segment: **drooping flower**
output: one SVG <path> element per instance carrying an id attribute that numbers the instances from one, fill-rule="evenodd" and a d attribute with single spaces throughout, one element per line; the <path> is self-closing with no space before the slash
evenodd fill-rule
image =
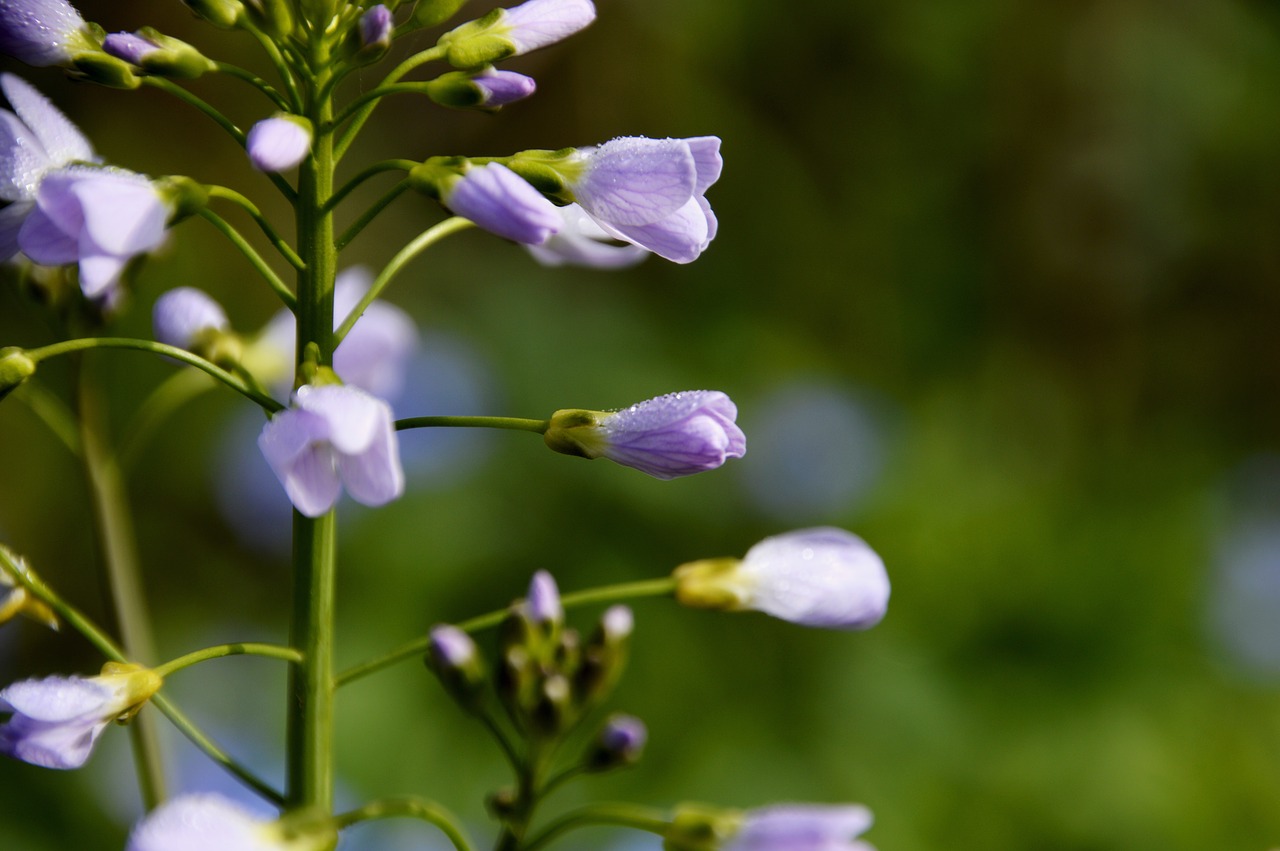
<path id="1" fill-rule="evenodd" d="M 152 696 L 163 682 L 154 671 L 135 665 L 107 663 L 98 677 L 55 677 L 17 682 L 0 691 L 0 712 L 9 712 L 12 716 L 0 728 L 0 752 L 31 764 L 54 769 L 77 769 L 86 761 L 98 737 L 110 722 L 129 714 Z"/>
<path id="2" fill-rule="evenodd" d="M 723 851 L 871 851 L 870 846 L 855 839 L 871 827 L 873 820 L 870 810 L 859 805 L 779 804 L 745 812 L 740 828 L 724 847 Z"/>
<path id="3" fill-rule="evenodd" d="M 609 235 L 646 249 L 674 262 L 687 263 L 697 258 L 711 242 L 717 232 L 717 221 L 705 197 L 706 190 L 718 180 L 722 169 L 719 138 L 710 136 L 681 139 L 616 138 L 598 147 L 579 149 L 576 163 L 563 169 L 571 196 Z"/>
<path id="4" fill-rule="evenodd" d="M 171 799 L 150 813 L 136 825 L 129 838 L 125 851 L 266 851 L 318 851 L 332 846 L 336 840 L 333 829 L 326 824 L 316 823 L 303 830 L 286 830 L 280 822 L 255 814 L 231 800 L 216 794 L 190 794 Z"/>
<path id="5" fill-rule="evenodd" d="M 84 20 L 76 9 L 64 0 L 0 0 L 0 52 L 14 57 L 30 65 L 39 67 L 64 64 L 70 61 L 75 53 L 93 48 Z"/>
<path id="6" fill-rule="evenodd" d="M 556 207 L 531 185 L 502 164 L 490 163 L 468 169 L 464 175 L 448 181 L 440 189 L 440 201 L 456 214 L 473 221 L 476 225 L 497 235 L 520 243 L 537 245 L 545 242 L 561 228 L 562 221 Z"/>
<path id="7" fill-rule="evenodd" d="M 257 122 L 250 130 L 246 138 L 246 150 L 254 167 L 260 171 L 271 173 L 285 171 L 299 164 L 307 155 L 310 150 L 313 135 L 310 124 L 305 118 L 289 115 L 279 115 Z"/>
<path id="8" fill-rule="evenodd" d="M 147 177 L 126 170 L 72 166 L 45 175 L 36 194 L 36 208 L 27 216 L 18 233 L 18 247 L 34 262 L 46 265 L 79 264 L 81 290 L 92 300 L 109 300 L 129 260 L 161 246 L 172 208 Z"/>
<path id="9" fill-rule="evenodd" d="M 226 331 L 229 327 L 229 321 L 222 307 L 211 297 L 199 289 L 188 287 L 179 287 L 165 293 L 157 299 L 153 309 L 153 330 L 156 341 L 190 351 L 200 337 L 215 331 Z"/>
<path id="10" fill-rule="evenodd" d="M 385 402 L 355 387 L 336 385 L 305 385 L 295 392 L 292 407 L 274 416 L 262 430 L 258 445 L 297 510 L 308 517 L 320 517 L 334 506 L 344 487 L 356 501 L 369 506 L 381 506 L 403 494 L 404 476 L 390 407 Z"/>
<path id="11" fill-rule="evenodd" d="M 732 611 L 757 610 L 800 625 L 845 630 L 867 629 L 882 620 L 890 597 L 890 583 L 881 558 L 859 537 L 840 528 L 820 527 L 793 531 L 764 539 L 751 548 L 743 559 L 712 559 L 688 563 L 675 570 L 677 600 L 688 606 Z"/>
<path id="12" fill-rule="evenodd" d="M 439 43 L 448 48 L 447 59 L 455 67 L 472 68 L 546 47 L 580 31 L 594 21 L 597 13 L 591 0 L 529 0 L 521 5 L 507 9 L 497 9 L 481 18 L 463 25 L 442 36 Z"/>
<path id="13" fill-rule="evenodd" d="M 70 120 L 27 82 L 12 74 L 0 74 L 0 88 L 15 111 L 0 110 L 0 200 L 12 202 L 0 212 L 0 260 L 7 260 L 19 251 L 18 234 L 25 220 L 34 208 L 39 187 L 48 174 L 75 162 L 98 162 L 90 144 Z"/>
<path id="14" fill-rule="evenodd" d="M 383 300 L 373 300 L 334 353 L 334 369 L 346 385 L 357 387 L 381 399 L 392 399 L 399 394 L 404 384 L 409 361 L 420 343 L 418 331 L 411 317 L 397 306 Z M 266 326 L 250 355 L 257 361 L 249 368 L 285 393 L 292 380 L 296 340 L 296 317 L 290 310 L 280 310 Z M 341 324 L 358 304 L 372 284 L 372 274 L 366 267 L 354 266 L 340 272 L 335 280 L 334 301 L 335 329 Z"/>
<path id="15" fill-rule="evenodd" d="M 603 412 L 572 409 L 555 412 L 544 438 L 548 446 L 558 452 L 590 458 L 603 457 L 661 479 L 670 479 L 718 468 L 728 459 L 745 455 L 745 436 L 735 423 L 737 408 L 727 395 L 719 391 L 687 391 L 660 396 L 615 412 Z"/>
<path id="16" fill-rule="evenodd" d="M 526 250 L 540 263 L 547 266 L 567 265 L 606 269 L 621 269 L 636 265 L 649 255 L 649 251 L 635 244 L 619 244 L 612 242 L 615 238 L 608 233 L 577 204 L 556 208 L 563 221 L 560 231 L 540 245 L 525 246 Z"/>

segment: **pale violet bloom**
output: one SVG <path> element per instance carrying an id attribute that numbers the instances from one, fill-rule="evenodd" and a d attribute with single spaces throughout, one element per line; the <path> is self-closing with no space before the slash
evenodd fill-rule
<path id="1" fill-rule="evenodd" d="M 401 309 L 386 301 L 374 300 L 344 339 L 334 354 L 334 369 L 346 385 L 360 388 L 381 399 L 393 399 L 400 394 L 405 382 L 409 362 L 419 345 L 419 333 L 411 317 Z M 250 354 L 250 369 L 283 393 L 292 383 L 296 339 L 296 317 L 290 310 L 280 310 L 267 325 Z M 343 322 L 372 285 L 373 275 L 366 267 L 354 266 L 340 272 L 335 282 L 334 303 L 335 329 Z"/>
<path id="2" fill-rule="evenodd" d="M 102 43 L 103 50 L 110 55 L 136 66 L 141 66 L 145 59 L 161 50 L 159 45 L 135 33 L 121 32 L 107 35 Z"/>
<path id="3" fill-rule="evenodd" d="M 872 826 L 872 813 L 865 807 L 858 805 L 779 804 L 746 812 L 740 828 L 723 847 L 723 851 L 871 851 L 870 847 L 856 839 Z"/>
<path id="4" fill-rule="evenodd" d="M 567 265 L 606 269 L 619 269 L 631 267 L 641 262 L 651 252 L 635 244 L 619 244 L 577 203 L 558 208 L 563 223 L 560 231 L 540 245 L 525 246 L 526 250 L 540 263 L 547 266 Z"/>
<path id="5" fill-rule="evenodd" d="M 93 47 L 85 30 L 86 24 L 79 12 L 64 0 L 0 0 L 0 51 L 33 66 L 48 66 L 68 63 L 74 53 Z"/>
<path id="6" fill-rule="evenodd" d="M 521 5 L 506 10 L 497 28 L 516 45 L 516 55 L 527 53 L 557 42 L 581 30 L 594 21 L 596 13 L 593 3 L 588 0 L 529 0 Z"/>
<path id="7" fill-rule="evenodd" d="M 73 166 L 45 175 L 36 194 L 36 207 L 25 219 L 18 234 L 18 244 L 23 253 L 36 263 L 47 265 L 79 264 L 80 284 L 85 295 L 92 300 L 109 300 L 129 260 L 160 247 L 172 209 L 147 177 L 126 170 Z"/>
<path id="8" fill-rule="evenodd" d="M 490 163 L 486 165 L 469 168 L 465 175 L 450 181 L 441 189 L 441 202 L 454 213 L 470 220 L 483 229 L 512 241 L 534 245 L 544 243 L 561 228 L 562 220 L 555 206 L 531 185 L 502 164 Z"/>
<path id="9" fill-rule="evenodd" d="M 706 190 L 718 180 L 722 169 L 719 138 L 710 136 L 681 139 L 616 138 L 599 146 L 578 150 L 579 173 L 569 172 L 569 188 L 574 200 L 611 236 L 646 249 L 676 263 L 687 263 L 697 258 L 717 234 L 717 221 L 705 197 Z"/>
<path id="10" fill-rule="evenodd" d="M 271 173 L 285 171 L 299 164 L 309 153 L 312 141 L 312 130 L 308 121 L 297 116 L 280 115 L 257 122 L 250 130 L 246 138 L 246 150 L 253 166 L 260 171 Z"/>
<path id="11" fill-rule="evenodd" d="M 554 451 L 591 458 L 603 457 L 661 479 L 670 479 L 719 468 L 727 459 L 742 457 L 746 451 L 745 436 L 736 424 L 737 408 L 728 396 L 721 391 L 686 391 L 660 396 L 615 412 L 599 412 L 569 409 L 555 412 L 543 439 Z"/>
<path id="12" fill-rule="evenodd" d="M 361 44 L 362 48 L 379 50 L 389 48 L 393 36 L 394 22 L 392 13 L 388 7 L 382 4 L 378 4 L 369 8 L 361 17 L 360 26 Z"/>
<path id="13" fill-rule="evenodd" d="M 292 407 L 275 415 L 264 428 L 257 443 L 297 511 L 309 517 L 321 517 L 335 505 L 343 488 L 359 503 L 379 507 L 401 496 L 404 488 L 404 475 L 400 460 L 398 442 L 390 407 L 384 401 L 355 387 L 339 385 L 306 385 L 295 391 Z"/>
<path id="14" fill-rule="evenodd" d="M 453 625 L 441 624 L 432 628 L 429 633 L 429 650 L 438 665 L 449 668 L 464 668 L 479 661 L 479 651 L 473 639 L 463 630 Z"/>
<path id="15" fill-rule="evenodd" d="M 882 560 L 861 538 L 840 528 L 820 527 L 793 531 L 761 540 L 741 559 L 709 559 L 686 564 L 675 570 L 677 600 L 688 606 L 732 611 L 755 610 L 804 626 L 846 630 L 868 629 L 878 623 L 886 612 L 891 586 Z"/>
<path id="16" fill-rule="evenodd" d="M 87 678 L 54 676 L 43 679 L 17 682 L 0 691 L 0 713 L 11 713 L 11 717 L 0 727 L 0 752 L 33 765 L 56 769 L 72 769 L 81 767 L 88 758 L 95 742 L 106 726 L 150 698 L 161 685 L 161 678 L 151 670 L 132 665 L 109 663 L 101 675 Z"/>
<path id="17" fill-rule="evenodd" d="M 551 574 L 546 571 L 537 571 L 531 582 L 527 597 L 528 616 L 533 622 L 551 624 L 562 622 L 564 613 L 557 585 Z"/>
<path id="18" fill-rule="evenodd" d="M 136 825 L 129 838 L 125 851 L 318 851 L 332 846 L 336 839 L 330 827 L 318 825 L 316 831 L 304 831 L 294 834 L 286 831 L 280 822 L 257 814 L 229 799 L 217 794 L 189 794 L 171 799 L 151 812 Z"/>
<path id="19" fill-rule="evenodd" d="M 91 145 L 70 120 L 27 82 L 12 74 L 0 74 L 0 87 L 15 112 L 0 109 L 0 200 L 12 202 L 0 211 L 0 261 L 9 259 L 19 252 L 18 235 L 24 221 L 35 207 L 38 189 L 47 175 L 72 163 L 99 161 Z"/>
<path id="20" fill-rule="evenodd" d="M 222 307 L 211 297 L 199 289 L 188 287 L 179 287 L 163 294 L 156 301 L 153 310 L 153 330 L 156 341 L 179 348 L 190 350 L 200 337 L 212 331 L 226 331 L 229 327 L 229 321 Z"/>

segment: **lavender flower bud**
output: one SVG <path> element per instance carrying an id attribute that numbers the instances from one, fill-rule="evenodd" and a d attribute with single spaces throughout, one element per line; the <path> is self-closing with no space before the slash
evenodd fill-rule
<path id="1" fill-rule="evenodd" d="M 511 71 L 496 70 L 491 67 L 474 73 L 460 72 L 449 72 L 426 84 L 426 92 L 432 101 L 443 106 L 460 109 L 473 108 L 494 110 L 532 95 L 536 89 L 536 82 L 533 78 Z"/>
<path id="2" fill-rule="evenodd" d="M 742 457 L 745 453 L 745 437 L 735 422 L 737 409 L 727 395 L 718 391 L 692 391 L 669 394 L 645 401 L 618 412 L 602 412 L 574 409 L 556 411 L 543 438 L 548 446 L 558 452 L 590 458 L 603 457 L 661 479 L 670 479 L 718 468 L 729 458 Z"/>
<path id="3" fill-rule="evenodd" d="M 842 529 L 826 527 L 794 531 L 762 540 L 748 551 L 743 559 L 711 559 L 685 564 L 675 571 L 677 601 L 687 606 L 729 611 L 756 610 L 800 625 L 845 630 L 867 629 L 880 621 L 885 614 L 890 593 L 889 579 L 879 556 L 859 537 Z"/>
<path id="4" fill-rule="evenodd" d="M 725 851 L 855 851 L 869 847 L 855 839 L 869 828 L 873 821 L 871 812 L 865 807 L 858 805 L 780 804 L 745 812 L 741 827 L 723 847 Z"/>
<path id="5" fill-rule="evenodd" d="M 36 372 L 36 363 L 21 348 L 11 347 L 0 350 L 0 401 L 21 385 Z"/>
<path id="6" fill-rule="evenodd" d="M 258 122 L 251 128 L 246 139 L 246 150 L 253 165 L 260 171 L 270 173 L 285 171 L 299 164 L 309 154 L 313 133 L 310 121 L 299 116 L 282 114 Z"/>
<path id="7" fill-rule="evenodd" d="M 457 68 L 474 68 L 514 56 L 524 54 L 559 41 L 583 29 L 595 19 L 596 11 L 590 0 L 529 0 L 519 6 L 508 9 L 496 9 L 488 15 L 459 27 L 441 37 L 439 44 L 448 48 L 447 61 Z"/>
<path id="8" fill-rule="evenodd" d="M 485 679 L 484 666 L 477 647 L 469 635 L 454 625 L 438 625 L 431 630 L 425 664 L 435 673 L 450 696 L 464 708 L 470 710 L 479 706 Z"/>
<path id="9" fill-rule="evenodd" d="M 239 342 L 229 331 L 229 321 L 221 306 L 204 292 L 191 287 L 180 287 L 165 293 L 157 299 L 153 309 L 153 331 L 157 341 L 199 354 L 216 363 L 227 364 L 237 362 L 240 352 Z"/>
<path id="10" fill-rule="evenodd" d="M 528 613 L 531 620 L 534 624 L 557 625 L 563 621 L 564 613 L 556 583 L 551 574 L 545 571 L 538 571 L 534 575 L 529 588 L 527 599 Z"/>
<path id="11" fill-rule="evenodd" d="M 647 739 L 647 729 L 643 721 L 633 716 L 622 714 L 616 714 L 607 719 L 597 736 L 586 760 L 586 764 L 589 770 L 598 772 L 635 764 L 641 758 Z"/>
<path id="12" fill-rule="evenodd" d="M 464 175 L 445 174 L 436 185 L 440 201 L 456 214 L 469 219 L 480 227 L 506 239 L 525 244 L 542 244 L 560 228 L 561 220 L 554 205 L 528 183 L 500 163 L 490 163 L 483 166 L 469 168 Z M 419 177 L 430 179 L 430 170 L 416 171 L 410 178 Z"/>
<path id="13" fill-rule="evenodd" d="M 369 8 L 362 16 L 360 22 L 360 29 L 361 51 L 376 55 L 386 51 L 390 46 L 392 40 L 394 25 L 393 15 L 389 8 L 381 3 Z"/>
<path id="14" fill-rule="evenodd" d="M 160 50 L 159 46 L 136 34 L 122 32 L 107 35 L 102 45 L 105 52 L 133 65 L 141 66 L 144 59 Z"/>
<path id="15" fill-rule="evenodd" d="M 0 51 L 33 66 L 67 65 L 76 54 L 95 49 L 83 18 L 75 8 L 64 0 L 0 0 Z"/>
<path id="16" fill-rule="evenodd" d="M 165 35 L 154 28 L 144 28 L 134 33 L 116 33 L 106 36 L 103 42 L 103 49 L 106 53 L 142 70 L 149 74 L 181 79 L 194 79 L 217 67 L 189 43 Z"/>

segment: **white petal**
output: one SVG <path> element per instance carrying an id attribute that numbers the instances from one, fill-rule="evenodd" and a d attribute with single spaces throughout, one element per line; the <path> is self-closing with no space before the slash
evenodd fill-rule
<path id="1" fill-rule="evenodd" d="M 710 221 L 704 199 L 693 197 L 676 212 L 660 221 L 645 225 L 618 225 L 610 228 L 618 237 L 648 250 L 672 262 L 683 264 L 697 259 L 710 241 Z"/>
<path id="2" fill-rule="evenodd" d="M 387 414 L 386 403 L 354 387 L 329 385 L 325 386 L 303 386 L 295 394 L 295 403 L 298 409 L 310 412 L 324 419 L 327 427 L 329 441 L 339 453 L 347 455 L 361 454 L 372 445 Z"/>
<path id="3" fill-rule="evenodd" d="M 22 78 L 9 74 L 1 74 L 0 79 L 0 88 L 18 115 L 40 142 L 45 153 L 56 167 L 76 161 L 95 162 L 97 158 L 91 144 L 73 123 L 46 98 Z"/>
<path id="4" fill-rule="evenodd" d="M 108 721 L 76 719 L 61 723 L 34 721 L 24 716 L 16 716 L 10 722 L 0 727 L 0 751 L 33 765 L 46 768 L 64 770 L 79 768 L 86 762 L 97 738 L 106 727 Z"/>

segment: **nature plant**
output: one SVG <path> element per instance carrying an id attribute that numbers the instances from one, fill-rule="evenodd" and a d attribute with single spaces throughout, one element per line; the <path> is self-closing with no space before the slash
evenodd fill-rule
<path id="1" fill-rule="evenodd" d="M 437 826 L 460 851 L 475 845 L 444 804 L 415 794 L 334 812 L 334 693 L 389 665 L 421 657 L 459 706 L 493 735 L 512 768 L 515 784 L 490 795 L 498 851 L 541 848 L 582 825 L 612 824 L 650 831 L 680 851 L 860 848 L 871 815 L 857 805 L 783 805 L 745 812 L 691 803 L 667 812 L 631 803 L 599 803 L 540 819 L 542 799 L 567 780 L 636 763 L 646 743 L 644 723 L 626 714 L 600 716 L 628 656 L 633 617 L 623 600 L 664 595 L 695 608 L 760 611 L 798 624 L 833 629 L 867 629 L 884 615 L 890 587 L 881 559 L 854 534 L 835 528 L 803 529 L 761 540 L 742 557 L 690 562 L 664 577 L 561 594 L 551 574 L 537 571 L 525 597 L 504 609 L 434 629 L 347 670 L 335 670 L 336 511 L 342 492 L 371 507 L 397 500 L 406 489 L 396 433 L 411 428 L 492 428 L 536 432 L 557 453 L 610 460 L 664 480 L 709 471 L 746 452 L 733 401 L 717 390 L 672 393 L 615 411 L 564 408 L 544 420 L 423 414 L 397 419 L 383 397 L 388 374 L 403 370 L 405 315 L 378 298 L 415 257 L 470 226 L 525 246 L 541 264 L 620 268 L 654 254 L 679 264 L 695 260 L 714 238 L 717 223 L 705 196 L 721 174 L 720 139 L 621 138 L 578 148 L 388 160 L 340 171 L 340 163 L 381 99 L 398 94 L 420 95 L 443 107 L 493 111 L 535 93 L 532 78 L 497 67 L 503 60 L 553 44 L 591 24 L 597 11 L 589 0 L 534 0 L 455 26 L 390 70 L 376 87 L 349 96 L 343 83 L 353 71 L 379 63 L 398 39 L 412 40 L 456 15 L 464 0 L 369 5 L 341 0 L 185 0 L 197 18 L 255 40 L 278 77 L 271 82 L 154 28 L 108 34 L 63 0 L 0 0 L 0 50 L 32 66 L 59 66 L 78 79 L 118 89 L 154 88 L 201 112 L 239 146 L 293 209 L 292 239 L 245 194 L 187 176 L 151 177 L 102 162 L 74 124 L 25 80 L 0 75 L 10 109 L 0 117 L 0 249 L 63 335 L 41 347 L 0 349 L 0 397 L 27 403 L 84 464 L 118 630 L 104 630 L 11 550 L 0 547 L 0 622 L 19 614 L 79 633 L 106 658 L 100 673 L 16 682 L 0 691 L 0 751 L 36 767 L 78 769 L 111 722 L 129 723 L 145 813 L 128 839 L 130 851 L 330 849 L 353 824 L 409 816 Z M 97 348 L 158 354 L 210 376 L 267 415 L 257 444 L 292 503 L 292 616 L 287 646 L 243 642 L 194 649 L 156 665 L 143 604 L 119 453 L 105 438 L 103 401 L 77 368 L 74 411 L 40 384 L 39 366 L 56 357 L 79 362 Z M 165 693 L 165 681 L 204 661 L 234 655 L 268 656 L 288 666 L 285 786 L 281 790 L 247 768 L 188 718 Z M 220 305 L 196 287 L 170 287 L 153 305 L 154 340 L 111 336 L 112 323 L 128 308 L 131 273 L 179 224 L 195 217 L 213 225 L 244 257 L 287 311 L 258 337 L 236 333 Z M 153 728 L 158 710 L 211 759 L 280 812 L 270 820 L 212 793 L 167 798 Z M 366 285 L 339 276 L 339 255 L 397 196 L 410 189 L 432 198 L 450 213 L 402 247 Z M 264 117 L 246 132 L 184 84 L 214 74 L 260 103 Z M 389 172 L 400 179 L 340 233 L 334 214 L 365 182 Z M 216 208 L 234 208 L 254 222 L 295 277 L 290 284 Z M 182 373 L 156 387 L 141 409 L 157 417 L 183 399 Z M 585 637 L 566 623 L 566 609 L 588 603 L 612 603 Z M 292 387 L 278 387 L 263 350 L 292 351 Z M 574 758 L 561 754 L 571 733 L 594 724 L 592 744 Z M 497 629 L 496 652 L 487 658 L 472 635 Z M 432 66 L 448 68 L 425 82 L 405 79 Z"/>

